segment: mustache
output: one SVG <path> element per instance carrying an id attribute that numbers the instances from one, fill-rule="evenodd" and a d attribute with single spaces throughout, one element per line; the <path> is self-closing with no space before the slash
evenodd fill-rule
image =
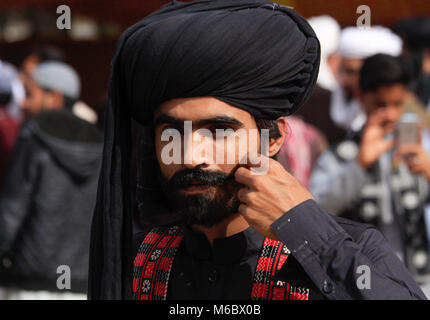
<path id="1" fill-rule="evenodd" d="M 224 184 L 229 180 L 234 178 L 234 171 L 229 174 L 223 172 L 217 171 L 213 171 L 203 170 L 199 168 L 195 168 L 193 169 L 186 169 L 176 172 L 169 181 L 169 187 L 172 189 L 177 189 L 184 188 L 188 187 L 197 182 L 198 184 L 210 186 L 220 186 Z"/>

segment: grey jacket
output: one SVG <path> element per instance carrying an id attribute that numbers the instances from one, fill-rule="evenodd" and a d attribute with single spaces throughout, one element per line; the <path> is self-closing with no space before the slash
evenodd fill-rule
<path id="1" fill-rule="evenodd" d="M 411 174 L 404 164 L 393 169 L 391 162 L 391 153 L 385 153 L 369 170 L 365 170 L 356 162 L 356 155 L 358 151 L 358 144 L 351 141 L 346 141 L 332 147 L 320 156 L 310 179 L 310 190 L 318 204 L 329 213 L 361 222 L 370 223 L 379 229 L 395 252 L 406 264 L 417 281 L 424 283 L 430 283 L 429 245 L 428 232 L 426 228 L 426 212 L 430 209 L 428 205 L 429 187 L 425 178 Z"/>
<path id="2" fill-rule="evenodd" d="M 96 127 L 78 118 L 68 111 L 57 111 L 43 113 L 23 124 L 0 195 L 0 285 L 16 287 L 31 290 L 57 290 L 58 266 L 67 265 L 71 272 L 71 291 L 85 292 L 87 280 L 90 230 L 90 223 L 96 199 L 97 183 L 101 161 L 102 135 Z"/>

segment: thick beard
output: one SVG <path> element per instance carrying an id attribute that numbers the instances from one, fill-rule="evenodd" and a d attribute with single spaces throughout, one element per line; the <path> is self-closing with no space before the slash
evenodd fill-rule
<path id="1" fill-rule="evenodd" d="M 219 223 L 238 212 L 240 202 L 237 198 L 237 192 L 240 187 L 233 179 L 229 179 L 229 175 L 218 172 L 209 172 L 199 169 L 187 170 L 186 179 L 183 179 L 183 172 L 178 172 L 168 181 L 159 170 L 159 178 L 164 194 L 167 198 L 170 209 L 176 213 L 179 213 L 183 219 L 183 223 L 190 226 L 194 225 L 198 225 L 206 227 L 211 227 Z M 197 178 L 200 181 L 205 182 L 217 189 L 214 198 L 209 194 L 185 195 L 180 193 L 180 189 L 187 186 L 187 181 Z"/>

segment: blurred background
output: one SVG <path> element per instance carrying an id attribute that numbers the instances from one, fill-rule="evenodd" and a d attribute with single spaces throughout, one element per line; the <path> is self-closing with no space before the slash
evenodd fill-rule
<path id="1" fill-rule="evenodd" d="M 163 0 L 0 0 L 0 299 L 86 299 L 90 223 L 95 204 L 103 141 L 103 123 L 111 59 L 119 36 L 125 29 L 170 1 Z M 287 118 L 291 131 L 276 159 L 305 186 L 309 188 L 319 204 L 330 213 L 373 224 L 381 230 L 426 294 L 430 297 L 430 19 L 430 0 L 350 0 L 278 0 L 280 4 L 289 6 L 309 20 L 322 45 L 320 72 L 315 91 L 298 115 Z M 391 157 L 385 166 L 388 172 L 345 168 L 345 177 L 335 171 L 357 156 L 358 147 L 372 149 L 372 143 L 360 142 L 371 107 L 359 100 L 365 94 L 382 100 L 396 95 L 395 84 L 401 87 L 401 107 L 415 115 L 415 124 L 406 126 L 405 137 L 419 146 L 419 159 L 427 166 L 423 169 L 397 165 Z M 361 65 L 372 56 L 374 64 L 364 76 L 376 83 L 368 93 L 360 85 Z M 357 30 L 357 21 L 363 13 L 356 13 L 360 5 L 369 6 L 371 30 Z M 70 7 L 71 29 L 58 29 L 57 20 L 64 12 L 56 12 L 61 4 Z M 324 163 L 324 153 L 337 151 L 334 163 Z M 382 178 L 389 176 L 398 183 L 395 188 Z M 401 71 L 403 62 L 408 70 L 410 84 Z M 383 214 L 388 214 L 395 223 L 384 224 Z M 378 96 L 380 87 L 388 88 L 390 93 Z M 418 121 L 423 128 L 422 138 L 418 139 Z M 372 165 L 382 163 L 383 155 L 379 155 Z M 351 190 L 335 189 L 339 185 L 349 185 Z M 360 183 L 369 177 L 370 184 Z M 385 194 L 377 191 L 383 185 Z M 362 176 L 350 176 L 355 172 Z"/>
<path id="2" fill-rule="evenodd" d="M 108 67 L 115 47 L 116 41 L 123 30 L 168 2 L 167 0 L 129 0 L 125 1 L 109 0 L 73 0 L 69 1 L 47 0 L 0 0 L 0 59 L 8 61 L 18 66 L 27 54 L 36 48 L 47 44 L 56 46 L 65 52 L 69 63 L 75 67 L 81 76 L 82 86 L 82 100 L 88 103 L 92 108 L 97 108 L 106 91 L 107 82 L 109 71 Z M 307 18 L 324 14 L 328 14 L 337 20 L 341 27 L 355 25 L 358 15 L 355 10 L 364 1 L 318 0 L 301 0 L 299 1 L 277 1 L 278 3 L 291 6 L 302 15 Z M 372 8 L 372 25 L 382 25 L 390 27 L 402 19 L 430 13 L 430 2 L 423 0 L 411 0 L 407 1 L 397 0 L 370 0 L 364 3 Z M 58 15 L 55 8 L 62 4 L 70 6 L 73 26 L 71 30 L 60 30 L 55 26 Z"/>

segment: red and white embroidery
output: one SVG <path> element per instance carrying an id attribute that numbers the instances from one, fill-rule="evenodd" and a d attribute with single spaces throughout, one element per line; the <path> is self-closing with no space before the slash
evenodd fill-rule
<path id="1" fill-rule="evenodd" d="M 155 228 L 147 235 L 141 245 L 134 261 L 133 290 L 134 298 L 138 300 L 165 300 L 167 293 L 167 286 L 174 257 L 182 239 L 182 231 L 180 227 L 175 226 L 170 228 Z"/>
<path id="2" fill-rule="evenodd" d="M 183 232 L 181 227 L 176 226 L 167 228 L 155 228 L 148 233 L 141 245 L 134 261 L 133 286 L 133 290 L 134 298 L 138 300 L 165 300 L 167 295 L 167 288 L 173 261 L 183 237 Z M 272 280 L 279 269 L 280 270 L 286 261 L 290 253 L 289 249 L 282 243 L 265 237 L 254 275 L 251 298 L 255 300 L 309 300 L 309 288 L 293 286 L 289 282 Z"/>

